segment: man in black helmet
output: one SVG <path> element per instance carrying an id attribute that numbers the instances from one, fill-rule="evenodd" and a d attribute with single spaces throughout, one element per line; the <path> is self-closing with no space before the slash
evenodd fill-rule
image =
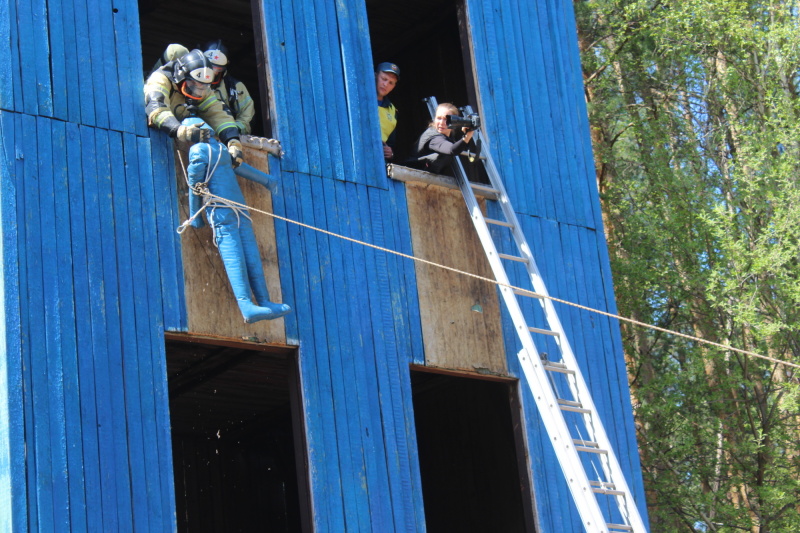
<path id="1" fill-rule="evenodd" d="M 375 69 L 375 74 L 379 117 L 383 147 L 384 159 L 388 161 L 394 157 L 395 134 L 395 130 L 397 123 L 397 110 L 388 98 L 388 94 L 394 89 L 399 79 L 400 71 L 398 65 L 391 63 L 385 62 L 377 65 Z"/>
<path id="2" fill-rule="evenodd" d="M 239 138 L 239 132 L 234 119 L 227 108 L 213 93 L 211 85 L 214 79 L 214 72 L 210 62 L 202 51 L 195 49 L 159 68 L 150 75 L 144 87 L 145 100 L 148 125 L 166 132 L 172 137 L 181 140 L 195 142 L 207 142 L 211 136 L 209 130 L 197 127 L 180 125 L 183 118 L 196 115 L 212 127 L 220 141 L 226 144 L 236 167 L 243 161 L 242 147 Z"/>

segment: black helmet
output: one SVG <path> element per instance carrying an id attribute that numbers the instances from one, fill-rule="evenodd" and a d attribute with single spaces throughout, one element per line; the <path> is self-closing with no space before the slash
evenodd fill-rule
<path id="1" fill-rule="evenodd" d="M 214 79 L 214 74 L 210 63 L 204 54 L 199 50 L 195 49 L 177 59 L 174 74 L 174 82 L 179 83 L 188 79 L 203 83 L 209 83 Z"/>
<path id="2" fill-rule="evenodd" d="M 209 92 L 211 87 L 210 85 L 214 78 L 214 72 L 206 56 L 199 50 L 195 49 L 188 53 L 177 59 L 174 71 L 174 81 L 180 88 L 183 95 L 195 100 L 202 100 Z"/>

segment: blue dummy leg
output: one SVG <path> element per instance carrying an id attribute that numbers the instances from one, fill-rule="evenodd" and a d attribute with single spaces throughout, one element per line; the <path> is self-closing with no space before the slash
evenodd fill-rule
<path id="1" fill-rule="evenodd" d="M 252 222 L 243 217 L 239 228 L 239 234 L 242 244 L 246 267 L 251 289 L 256 301 L 260 306 L 281 305 L 272 303 L 270 300 L 262 262 L 255 234 L 252 228 Z"/>
<path id="2" fill-rule="evenodd" d="M 219 252 L 226 270 L 232 289 L 238 305 L 246 323 L 250 323 L 278 318 L 290 312 L 292 308 L 285 304 L 277 304 L 270 302 L 261 306 L 254 304 L 251 298 L 250 278 L 248 272 L 243 244 L 237 226 L 227 225 L 216 225 L 215 232 Z M 261 279 L 264 286 L 262 290 L 266 291 L 266 284 L 263 277 L 263 266 Z"/>
<path id="3" fill-rule="evenodd" d="M 268 189 L 273 194 L 277 188 L 278 181 L 270 175 L 263 172 L 253 167 L 246 163 L 241 163 L 234 171 L 236 175 L 260 184 Z"/>

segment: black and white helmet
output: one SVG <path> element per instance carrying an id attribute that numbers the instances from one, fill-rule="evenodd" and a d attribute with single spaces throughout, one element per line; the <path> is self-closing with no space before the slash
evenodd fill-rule
<path id="1" fill-rule="evenodd" d="M 195 49 L 177 59 L 177 63 L 174 72 L 174 82 L 179 83 L 185 80 L 190 79 L 202 83 L 211 83 L 214 78 L 214 73 L 210 62 L 201 50 Z"/>

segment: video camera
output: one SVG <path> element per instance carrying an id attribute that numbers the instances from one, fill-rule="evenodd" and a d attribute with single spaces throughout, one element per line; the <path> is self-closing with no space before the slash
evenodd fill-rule
<path id="1" fill-rule="evenodd" d="M 469 130 L 477 130 L 480 126 L 480 118 L 478 114 L 471 114 L 463 117 L 456 115 L 446 115 L 446 124 L 449 129 L 464 128 L 465 126 Z"/>

